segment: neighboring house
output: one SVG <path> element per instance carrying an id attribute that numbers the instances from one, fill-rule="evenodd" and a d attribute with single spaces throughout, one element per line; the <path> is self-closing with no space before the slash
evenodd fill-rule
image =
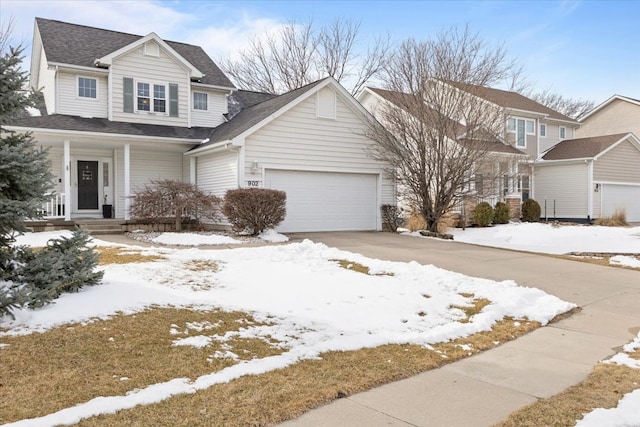
<path id="1" fill-rule="evenodd" d="M 381 229 L 379 205 L 395 200 L 393 181 L 384 174 L 385 166 L 367 156 L 367 147 L 374 143 L 363 135 L 371 117 L 332 77 L 279 96 L 238 90 L 200 47 L 161 39 L 156 33 L 140 36 L 44 19 L 35 18 L 30 86 L 42 90 L 48 114 L 17 120 L 7 129 L 31 132 L 40 147 L 48 148 L 56 187 L 46 213 L 49 218 L 60 217 L 67 220 L 102 217 L 104 205 L 112 207 L 116 218 L 129 219 L 130 196 L 154 179 L 174 179 L 191 182 L 220 196 L 228 189 L 243 187 L 279 188 L 287 191 L 287 216 L 279 231 L 368 230 Z"/>
<path id="2" fill-rule="evenodd" d="M 596 107 L 580 119 L 581 126 L 575 135 L 580 138 L 630 132 L 639 137 L 640 137 L 640 100 L 618 95 L 615 95 Z"/>
<path id="3" fill-rule="evenodd" d="M 535 198 L 541 204 L 543 218 L 583 221 L 611 216 L 617 210 L 625 210 L 627 221 L 640 221 L 640 141 L 633 133 L 623 133 L 614 135 L 596 136 L 562 141 L 543 154 L 534 164 Z"/>
<path id="4" fill-rule="evenodd" d="M 521 201 L 533 196 L 533 187 L 530 164 L 543 152 L 564 139 L 573 137 L 575 130 L 579 125 L 576 121 L 517 93 L 478 86 L 446 82 L 457 89 L 469 92 L 469 96 L 475 96 L 505 111 L 505 127 L 502 135 L 496 135 L 487 152 L 492 153 L 490 162 L 478 166 L 475 182 L 471 182 L 471 187 L 475 187 L 475 194 L 479 200 L 487 200 L 493 204 L 497 201 L 507 201 L 514 216 L 519 216 L 519 206 Z M 366 88 L 357 98 L 375 116 L 381 102 L 394 102 L 397 93 L 375 88 Z M 464 134 L 464 127 L 460 126 L 460 135 L 455 136 L 458 141 Z"/>

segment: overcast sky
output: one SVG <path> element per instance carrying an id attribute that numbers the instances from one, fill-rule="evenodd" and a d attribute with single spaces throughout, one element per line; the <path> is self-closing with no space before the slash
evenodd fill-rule
<path id="1" fill-rule="evenodd" d="M 452 26 L 463 27 L 467 25 L 490 45 L 504 45 L 511 56 L 524 66 L 526 76 L 536 90 L 548 89 L 570 97 L 591 99 L 599 103 L 616 94 L 640 99 L 640 1 L 353 1 L 238 1 L 234 2 L 202 1 L 159 1 L 139 0 L 117 1 L 70 1 L 0 0 L 0 17 L 4 25 L 10 17 L 14 19 L 13 37 L 30 48 L 35 16 L 143 35 L 153 31 L 163 38 L 202 46 L 214 60 L 232 53 L 245 46 L 250 37 L 277 29 L 280 24 L 293 20 L 304 21 L 311 19 L 320 26 L 337 18 L 351 18 L 361 23 L 361 35 L 365 41 L 388 33 L 396 43 L 408 37 L 426 39 Z"/>

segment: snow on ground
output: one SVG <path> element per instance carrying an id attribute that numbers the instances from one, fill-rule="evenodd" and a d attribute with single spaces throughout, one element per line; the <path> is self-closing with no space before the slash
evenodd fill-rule
<path id="1" fill-rule="evenodd" d="M 640 227 L 613 227 L 577 225 L 555 225 L 542 223 L 512 223 L 482 228 L 452 229 L 446 231 L 453 235 L 455 241 L 503 248 L 555 254 L 566 254 L 572 252 L 620 253 L 628 254 L 633 253 L 640 254 Z"/>
<path id="2" fill-rule="evenodd" d="M 150 242 L 165 245 L 188 246 L 211 245 L 241 244 L 241 241 L 228 236 L 212 234 L 186 233 L 163 233 L 152 239 Z"/>
<path id="3" fill-rule="evenodd" d="M 610 258 L 610 264 L 630 267 L 635 268 L 640 268 L 640 259 L 635 257 L 622 255 L 618 255 Z"/>
<path id="4" fill-rule="evenodd" d="M 585 415 L 583 419 L 577 422 L 576 427 L 630 427 L 640 425 L 640 389 L 637 389 L 632 392 L 625 394 L 618 404 L 616 408 L 607 409 L 601 408 L 596 409 Z M 640 332 L 637 337 L 630 343 L 624 346 L 622 352 L 618 353 L 604 362 L 607 363 L 614 363 L 627 366 L 636 369 L 640 369 L 640 360 L 629 357 L 629 353 L 633 353 L 640 348 Z"/>
<path id="5" fill-rule="evenodd" d="M 268 326 L 250 326 L 242 331 L 244 337 L 273 337 L 288 349 L 283 354 L 249 361 L 192 380 L 180 378 L 131 391 L 123 396 L 98 397 L 82 404 L 36 419 L 18 421 L 8 425 L 19 426 L 73 424 L 86 417 L 164 400 L 176 394 L 190 393 L 249 374 L 258 374 L 287 366 L 332 350 L 350 350 L 392 343 L 412 343 L 425 346 L 490 329 L 495 322 L 507 316 L 535 320 L 544 323 L 575 306 L 534 288 L 521 287 L 512 281 L 499 282 L 471 277 L 429 266 L 372 259 L 305 240 L 294 244 L 220 250 L 153 248 L 144 250 L 161 252 L 166 259 L 153 262 L 104 266 L 105 275 L 102 285 L 84 288 L 80 293 L 65 294 L 54 303 L 37 310 L 16 311 L 16 319 L 0 319 L 0 327 L 9 329 L 0 335 L 28 334 L 72 322 L 87 322 L 97 317 L 107 317 L 118 312 L 131 313 L 153 305 L 238 310 L 249 312 L 258 320 L 268 320 Z M 474 294 L 476 298 L 485 298 L 493 301 L 467 323 L 458 322 L 465 314 L 457 307 L 472 304 L 472 299 L 461 294 Z M 207 334 L 206 325 L 195 325 L 203 330 L 190 342 L 177 337 L 173 345 L 206 346 L 208 342 L 225 338 Z M 369 266 L 372 276 L 339 267 L 338 258 Z M 218 269 L 191 271 L 184 264 L 196 260 L 216 262 Z M 23 243 L 34 243 L 40 236 L 32 234 L 23 237 Z M 207 285 L 194 287 L 193 282 Z M 104 242 L 93 240 L 99 246 Z"/>

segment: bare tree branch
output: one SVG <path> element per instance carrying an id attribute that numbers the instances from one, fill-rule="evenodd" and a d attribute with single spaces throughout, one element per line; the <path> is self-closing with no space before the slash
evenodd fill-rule
<path id="1" fill-rule="evenodd" d="M 538 102 L 554 110 L 574 119 L 578 119 L 585 114 L 593 109 L 596 105 L 593 100 L 569 98 L 557 93 L 553 93 L 548 90 L 543 90 L 545 91 L 530 94 L 529 97 Z"/>

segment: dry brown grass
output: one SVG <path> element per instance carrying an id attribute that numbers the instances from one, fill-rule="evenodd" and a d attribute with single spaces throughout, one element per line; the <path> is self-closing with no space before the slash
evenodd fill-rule
<path id="1" fill-rule="evenodd" d="M 473 315 L 480 313 L 484 307 L 492 303 L 489 299 L 481 298 L 476 299 L 474 294 L 464 293 L 459 294 L 464 297 L 472 300 L 469 305 L 459 306 L 455 305 L 451 307 L 461 310 L 465 314 L 465 318 L 459 321 L 462 323 L 468 323 Z"/>
<path id="2" fill-rule="evenodd" d="M 227 358 L 212 357 L 216 350 L 225 351 L 222 342 L 200 349 L 189 346 L 172 346 L 172 340 L 199 333 L 184 334 L 187 322 L 205 322 L 212 327 L 206 330 L 205 335 L 221 334 L 257 323 L 251 316 L 244 313 L 216 311 L 206 312 L 183 309 L 157 308 L 132 315 L 119 315 L 107 320 L 99 320 L 84 326 L 76 324 L 51 330 L 44 333 L 18 337 L 3 337 L 2 342 L 8 344 L 1 352 L 0 374 L 2 394 L 12 399 L 0 399 L 0 423 L 40 416 L 101 396 L 121 395 L 130 390 L 181 377 L 195 378 L 204 374 L 218 371 L 237 362 Z M 226 342 L 241 359 L 261 358 L 283 352 L 261 339 L 244 339 L 236 338 Z M 170 334 L 171 329 L 179 330 L 180 334 Z"/>
<path id="3" fill-rule="evenodd" d="M 626 219 L 626 211 L 623 209 L 615 209 L 613 215 L 610 217 L 597 218 L 594 222 L 596 225 L 616 227 L 621 227 L 629 225 Z"/>
<path id="4" fill-rule="evenodd" d="M 369 267 L 356 262 L 351 261 L 342 259 L 333 259 L 329 261 L 337 262 L 341 267 L 345 269 L 362 273 L 367 275 L 371 275 Z M 380 273 L 375 275 L 380 275 L 393 276 L 393 273 Z"/>
<path id="5" fill-rule="evenodd" d="M 515 322 L 512 318 L 497 322 L 492 331 L 436 345 L 433 350 L 414 345 L 387 345 L 375 348 L 346 352 L 332 352 L 323 354 L 321 360 L 306 360 L 283 369 L 256 376 L 246 376 L 227 384 L 220 384 L 192 395 L 183 395 L 155 404 L 122 411 L 114 415 L 94 417 L 81 422 L 79 426 L 148 426 L 262 426 L 276 423 L 296 417 L 313 408 L 343 397 L 444 365 L 516 338 L 538 327 L 538 323 L 525 321 Z"/>
<path id="6" fill-rule="evenodd" d="M 145 262 L 151 262 L 164 258 L 159 255 L 148 255 L 144 254 L 139 250 L 134 250 L 127 248 L 98 246 L 96 249 L 99 253 L 99 265 L 116 264 L 121 264 Z"/>
<path id="7" fill-rule="evenodd" d="M 574 427 L 577 420 L 582 419 L 583 415 L 596 408 L 615 408 L 623 395 L 640 387 L 640 370 L 617 365 L 601 363 L 597 365 L 587 379 L 557 395 L 537 402 L 511 414 L 506 420 L 496 425 L 495 427 L 537 427 L 541 426 L 568 427 Z"/>
<path id="8" fill-rule="evenodd" d="M 421 214 L 413 212 L 407 221 L 407 228 L 411 231 L 415 231 L 424 230 L 428 228 L 426 222 Z"/>

